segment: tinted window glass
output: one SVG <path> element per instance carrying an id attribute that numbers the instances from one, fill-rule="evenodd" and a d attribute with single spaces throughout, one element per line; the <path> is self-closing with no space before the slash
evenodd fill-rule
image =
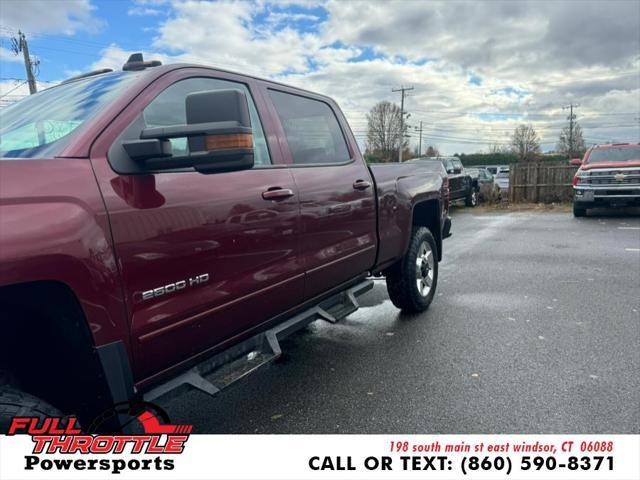
<path id="1" fill-rule="evenodd" d="M 623 162 L 633 160 L 640 160 L 640 147 L 621 147 L 619 148 L 609 148 L 593 149 L 589 155 L 586 163 L 605 162 Z"/>
<path id="2" fill-rule="evenodd" d="M 350 160 L 349 152 L 343 135 L 338 122 L 333 112 L 327 104 L 320 101 L 276 91 L 269 91 L 273 102 L 284 129 L 292 156 L 294 164 L 342 163 Z"/>
<path id="3" fill-rule="evenodd" d="M 450 160 L 444 160 L 444 164 L 445 168 L 447 171 L 448 172 L 452 171 L 454 167 L 453 166 L 453 162 Z"/>
<path id="4" fill-rule="evenodd" d="M 161 93 L 145 108 L 144 113 L 145 124 L 149 127 L 157 127 L 182 124 L 186 124 L 186 112 L 185 101 L 188 94 L 196 92 L 227 89 L 234 89 L 243 92 L 247 98 L 253 132 L 254 152 L 254 159 L 255 165 L 267 165 L 271 163 L 266 141 L 257 111 L 247 87 L 242 84 L 218 79 L 199 77 L 182 80 L 168 87 Z M 171 139 L 174 156 L 188 154 L 187 138 Z"/>

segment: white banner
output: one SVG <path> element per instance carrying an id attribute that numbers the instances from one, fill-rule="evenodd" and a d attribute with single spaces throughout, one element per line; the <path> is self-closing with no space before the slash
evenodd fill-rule
<path id="1" fill-rule="evenodd" d="M 552 479 L 594 479 L 637 480 L 640 476 L 640 435 L 196 435 L 184 436 L 183 453 L 167 453 L 171 435 L 161 434 L 151 443 L 138 439 L 138 445 L 129 437 L 120 437 L 120 444 L 112 442 L 114 437 L 84 437 L 83 442 L 76 442 L 83 450 L 90 442 L 92 450 L 107 453 L 58 453 L 72 445 L 59 439 L 53 443 L 26 435 L 0 436 L 0 480 L 25 479 L 205 479 L 230 480 L 271 479 L 275 480 L 334 479 Z M 53 448 L 57 453 L 46 453 L 47 448 Z M 148 453 L 131 453 L 136 448 Z"/>

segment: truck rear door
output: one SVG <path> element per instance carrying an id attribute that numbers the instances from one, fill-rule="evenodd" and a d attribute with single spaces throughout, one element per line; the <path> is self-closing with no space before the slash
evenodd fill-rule
<path id="1" fill-rule="evenodd" d="M 281 136 L 286 139 L 283 151 L 298 190 L 301 214 L 301 249 L 305 270 L 305 297 L 310 298 L 366 272 L 374 264 L 376 255 L 376 215 L 374 183 L 352 137 L 347 135 L 336 115 L 339 110 L 322 97 L 301 95 L 296 91 L 287 91 L 285 87 L 276 89 L 266 88 L 265 95 L 272 104 L 274 115 L 280 122 Z"/>
<path id="2" fill-rule="evenodd" d="M 472 183 L 470 175 L 467 174 L 460 160 L 454 159 L 453 162 L 454 171 L 458 173 L 457 174 L 459 179 L 460 191 L 459 193 L 460 197 L 466 197 L 471 189 L 471 183 Z"/>

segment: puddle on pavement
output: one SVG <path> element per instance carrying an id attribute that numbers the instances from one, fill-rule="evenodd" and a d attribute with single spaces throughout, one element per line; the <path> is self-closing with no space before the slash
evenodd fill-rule
<path id="1" fill-rule="evenodd" d="M 399 310 L 394 306 L 390 300 L 386 300 L 376 306 L 362 307 L 351 315 L 335 324 L 322 321 L 317 321 L 310 325 L 309 329 L 312 334 L 321 338 L 330 339 L 333 341 L 342 341 L 368 343 L 382 337 L 393 337 L 388 333 L 393 333 L 397 330 L 400 314 Z"/>
<path id="2" fill-rule="evenodd" d="M 490 310 L 503 312 L 510 311 L 516 311 L 521 308 L 533 305 L 534 301 L 531 297 L 526 298 L 522 295 L 516 294 L 510 294 L 502 292 L 493 294 L 484 292 L 482 293 L 456 294 L 448 295 L 447 302 L 449 304 L 475 310 Z"/>

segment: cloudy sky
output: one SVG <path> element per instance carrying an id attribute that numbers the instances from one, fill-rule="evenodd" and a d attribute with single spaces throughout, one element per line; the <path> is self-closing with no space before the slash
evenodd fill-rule
<path id="1" fill-rule="evenodd" d="M 41 89 L 69 76 L 97 68 L 119 68 L 131 52 L 143 51 L 145 57 L 170 62 L 196 62 L 274 79 L 324 93 L 338 99 L 362 145 L 366 132 L 366 112 L 379 100 L 399 101 L 399 94 L 390 91 L 401 86 L 415 87 L 405 102 L 412 128 L 423 122 L 423 144 L 434 144 L 444 153 L 486 151 L 492 144 L 505 144 L 517 123 L 532 123 L 542 138 L 544 151 L 553 149 L 568 113 L 561 108 L 570 103 L 579 104 L 576 112 L 588 143 L 640 140 L 640 1 L 489 1 L 485 2 L 375 1 L 245 1 L 241 2 L 186 0 L 2 0 L 0 11 L 0 107 L 27 93 L 22 60 L 11 53 L 11 37 L 20 29 L 27 34 L 32 56 L 40 60 L 38 78 Z M 410 140 L 417 144 L 417 133 Z"/>

